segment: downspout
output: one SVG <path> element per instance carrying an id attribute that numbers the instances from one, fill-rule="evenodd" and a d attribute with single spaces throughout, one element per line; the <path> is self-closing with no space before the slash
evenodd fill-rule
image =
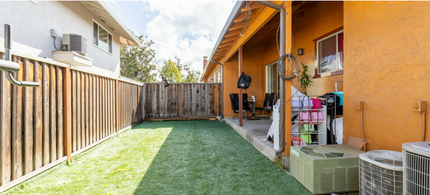
<path id="1" fill-rule="evenodd" d="M 280 5 L 276 4 L 272 2 L 260 1 L 255 1 L 258 3 L 271 8 L 278 10 L 280 15 L 280 56 L 283 56 L 285 53 L 285 35 L 286 31 L 285 20 L 285 15 L 286 15 L 284 7 Z M 276 151 L 277 156 L 278 155 L 284 152 L 286 143 L 285 142 L 285 109 L 281 109 L 280 116 L 281 121 L 280 136 L 280 149 Z M 280 99 L 281 105 L 285 104 L 285 82 L 283 79 L 280 84 L 280 88 L 282 92 L 280 94 Z M 284 65 L 283 65 L 285 68 L 285 62 L 284 60 Z"/>
<path id="2" fill-rule="evenodd" d="M 224 117 L 224 64 L 219 62 L 214 62 L 216 61 L 211 60 L 211 62 L 217 64 L 221 65 L 222 71 L 222 75 L 221 79 L 222 79 L 221 83 L 222 81 L 221 86 L 221 98 L 222 96 L 221 101 L 222 99 L 221 105 L 222 109 L 221 107 L 221 114 L 223 119 Z"/>

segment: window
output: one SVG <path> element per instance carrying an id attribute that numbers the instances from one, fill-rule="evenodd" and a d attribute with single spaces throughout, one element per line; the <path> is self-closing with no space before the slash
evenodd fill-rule
<path id="1" fill-rule="evenodd" d="M 212 76 L 209 81 L 209 83 L 213 83 L 214 81 L 214 77 Z"/>
<path id="2" fill-rule="evenodd" d="M 221 78 L 220 67 L 216 72 L 216 77 L 215 75 L 216 81 L 216 83 L 221 83 Z"/>
<path id="3" fill-rule="evenodd" d="M 323 73 L 327 73 L 336 71 L 343 70 L 343 31 L 340 31 L 318 41 L 317 42 L 317 54 L 318 72 L 319 74 Z"/>
<path id="4" fill-rule="evenodd" d="M 93 44 L 106 51 L 110 53 L 112 53 L 112 34 L 111 34 L 104 28 L 94 21 L 93 24 Z"/>
<path id="5" fill-rule="evenodd" d="M 277 63 L 275 62 L 274 62 L 267 65 L 266 66 L 266 73 L 265 71 L 266 77 L 266 93 L 278 93 L 278 89 L 279 77 L 277 73 L 276 68 Z"/>

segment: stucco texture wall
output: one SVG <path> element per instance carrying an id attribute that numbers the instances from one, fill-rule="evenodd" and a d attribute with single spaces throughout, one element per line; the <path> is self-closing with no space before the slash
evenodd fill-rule
<path id="1" fill-rule="evenodd" d="M 350 135 L 361 138 L 360 111 L 354 109 L 354 102 L 359 101 L 365 101 L 364 118 L 364 127 L 369 150 L 378 149 L 385 149 L 401 151 L 401 145 L 406 142 L 414 142 L 421 141 L 422 125 L 420 113 L 413 112 L 412 107 L 414 100 L 430 100 L 430 90 L 428 86 L 430 82 L 430 52 L 430 35 L 429 31 L 430 25 L 430 2 L 359 2 L 345 1 L 344 6 L 345 62 L 344 79 L 345 83 L 344 110 L 344 140 Z M 430 133 L 427 133 L 426 139 L 430 141 Z M 428 122 L 427 129 L 430 127 Z"/>
<path id="2" fill-rule="evenodd" d="M 62 42 L 62 35 L 72 33 L 82 35 L 87 38 L 88 52 L 87 57 L 93 58 L 93 66 L 105 69 L 111 71 L 117 71 L 119 74 L 119 50 L 120 46 L 119 41 L 119 35 L 109 28 L 105 23 L 100 20 L 86 7 L 80 2 L 76 1 L 72 2 L 62 1 L 38 1 L 37 5 L 27 1 L 8 1 L 4 2 L 0 2 L 0 12 L 2 16 L 0 20 L 1 29 L 5 23 L 12 25 L 13 31 L 13 51 L 18 52 L 23 55 L 46 58 L 52 58 L 52 53 L 55 49 L 53 43 L 53 39 L 50 32 L 51 29 L 55 29 L 57 33 L 57 37 L 56 44 L 58 49 Z M 93 18 L 113 35 L 113 52 L 110 54 L 93 45 L 92 26 Z M 4 31 L 0 29 L 0 44 L 3 45 Z"/>

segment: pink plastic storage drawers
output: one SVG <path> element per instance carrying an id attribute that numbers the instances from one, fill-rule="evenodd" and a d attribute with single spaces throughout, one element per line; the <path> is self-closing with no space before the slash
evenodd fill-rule
<path id="1" fill-rule="evenodd" d="M 323 122 L 324 118 L 323 112 L 300 112 L 299 117 L 299 121 L 303 121 L 304 123 L 308 123 L 312 122 L 314 124 L 318 124 L 322 122 Z"/>

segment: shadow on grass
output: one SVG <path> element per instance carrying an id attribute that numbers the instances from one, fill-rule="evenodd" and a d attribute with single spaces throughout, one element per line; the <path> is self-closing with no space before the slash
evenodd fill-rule
<path id="1" fill-rule="evenodd" d="M 245 140 L 226 124 L 212 121 L 171 121 L 169 122 L 155 122 L 141 126 L 147 128 L 156 128 L 161 124 L 165 127 L 173 127 L 173 128 L 156 155 L 147 171 L 133 194 L 270 194 L 310 194 L 305 188 L 249 144 Z"/>

